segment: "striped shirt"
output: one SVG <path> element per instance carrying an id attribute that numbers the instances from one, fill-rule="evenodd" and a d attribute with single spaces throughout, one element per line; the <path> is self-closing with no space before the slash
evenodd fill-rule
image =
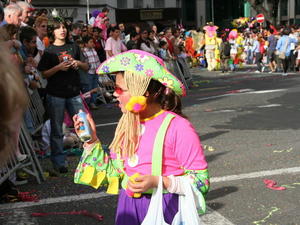
<path id="1" fill-rule="evenodd" d="M 84 48 L 83 51 L 83 53 L 86 59 L 88 64 L 89 64 L 89 68 L 88 73 L 91 74 L 96 74 L 96 70 L 99 66 L 100 65 L 100 61 L 98 56 L 97 53 L 94 48 Z"/>

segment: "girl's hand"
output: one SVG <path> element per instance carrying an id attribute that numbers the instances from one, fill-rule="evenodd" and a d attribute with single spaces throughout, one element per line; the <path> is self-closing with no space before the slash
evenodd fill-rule
<path id="1" fill-rule="evenodd" d="M 64 71 L 66 71 L 70 68 L 71 64 L 69 61 L 64 61 L 59 64 L 58 65 L 59 70 Z"/>
<path id="2" fill-rule="evenodd" d="M 71 61 L 71 67 L 76 70 L 79 68 L 79 61 L 78 60 L 74 60 L 72 57 L 70 61 Z"/>
<path id="3" fill-rule="evenodd" d="M 135 193 L 140 193 L 145 192 L 150 189 L 155 188 L 158 186 L 158 180 L 159 182 L 158 176 L 146 175 L 142 176 L 140 176 L 134 179 L 138 183 L 133 183 L 130 181 L 128 181 L 128 186 L 127 188 L 131 191 Z"/>
<path id="4" fill-rule="evenodd" d="M 86 143 L 91 144 L 98 140 L 98 138 L 96 132 L 96 127 L 95 123 L 90 114 L 87 114 L 87 119 L 90 125 L 91 131 L 91 135 L 92 137 L 90 141 Z M 79 121 L 78 119 L 79 119 L 77 114 L 76 113 L 73 117 L 75 131 L 78 136 L 79 127 L 80 127 Z"/>

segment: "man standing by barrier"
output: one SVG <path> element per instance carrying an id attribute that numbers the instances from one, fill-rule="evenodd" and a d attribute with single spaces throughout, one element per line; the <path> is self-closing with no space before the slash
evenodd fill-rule
<path id="1" fill-rule="evenodd" d="M 66 23 L 60 18 L 55 18 L 53 24 L 51 36 L 52 34 L 54 40 L 53 44 L 46 49 L 39 64 L 38 68 L 42 73 L 42 75 L 49 81 L 46 88 L 47 92 L 47 96 L 46 99 L 48 108 L 47 111 L 50 117 L 51 129 L 50 141 L 51 149 L 51 160 L 55 169 L 56 169 L 61 173 L 67 173 L 68 171 L 66 163 L 66 157 L 63 151 L 63 135 L 62 128 L 65 110 L 69 113 L 71 117 L 79 111 L 79 109 L 83 109 L 82 101 L 79 95 L 80 93 L 80 81 L 78 69 L 88 70 L 88 64 L 83 62 L 84 61 L 84 57 L 78 45 L 68 42 Z"/>

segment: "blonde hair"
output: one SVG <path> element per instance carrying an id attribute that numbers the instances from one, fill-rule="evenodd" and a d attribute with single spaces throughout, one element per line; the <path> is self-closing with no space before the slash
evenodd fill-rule
<path id="1" fill-rule="evenodd" d="M 140 133 L 140 119 L 139 115 L 132 112 L 126 111 L 122 116 L 118 124 L 116 129 L 114 138 L 110 146 L 113 152 L 119 153 L 124 157 L 130 157 L 134 154 L 137 149 L 139 143 Z M 125 71 L 124 76 L 125 84 L 127 87 L 131 96 L 143 96 L 146 92 L 151 79 L 151 78 L 143 75 L 139 75 L 129 71 Z"/>
<path id="2" fill-rule="evenodd" d="M 37 17 L 34 24 L 35 28 L 39 26 L 44 22 L 48 23 L 48 18 L 44 16 L 40 16 L 38 17 Z"/>
<path id="3" fill-rule="evenodd" d="M 11 57 L 4 48 L 0 46 L 0 75 L 1 79 L 0 86 L 0 128 L 1 126 L 0 135 L 0 165 L 5 162 L 12 153 L 16 150 L 17 146 L 13 145 L 16 140 L 15 137 L 14 132 L 16 128 L 15 126 L 15 122 L 20 120 L 20 118 L 27 104 L 28 99 L 21 73 L 17 68 L 19 68 L 10 61 Z"/>

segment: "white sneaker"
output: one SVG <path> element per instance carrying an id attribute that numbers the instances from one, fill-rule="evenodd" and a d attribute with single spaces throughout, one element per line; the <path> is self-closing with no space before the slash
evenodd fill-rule
<path id="1" fill-rule="evenodd" d="M 282 73 L 282 76 L 287 76 L 289 74 L 287 73 Z"/>
<path id="2" fill-rule="evenodd" d="M 257 70 L 253 73 L 262 73 L 258 70 Z"/>
<path id="3" fill-rule="evenodd" d="M 18 161 L 21 162 L 25 161 L 27 159 L 27 155 L 25 154 L 17 154 L 17 156 L 16 156 Z"/>

